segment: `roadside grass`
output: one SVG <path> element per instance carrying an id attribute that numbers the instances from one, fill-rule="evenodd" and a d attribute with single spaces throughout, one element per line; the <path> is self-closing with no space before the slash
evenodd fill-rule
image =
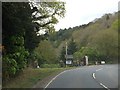
<path id="1" fill-rule="evenodd" d="M 32 88 L 33 86 L 34 85 L 39 81 L 50 75 L 53 75 L 51 74 L 55 73 L 69 69 L 74 69 L 70 67 L 67 68 L 44 68 L 36 69 L 28 68 L 23 71 L 23 73 L 14 79 L 8 82 L 3 88 Z"/>

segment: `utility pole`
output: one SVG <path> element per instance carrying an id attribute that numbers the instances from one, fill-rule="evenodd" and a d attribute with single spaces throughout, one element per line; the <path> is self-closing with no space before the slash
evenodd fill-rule
<path id="1" fill-rule="evenodd" d="M 66 44 L 66 56 L 67 54 L 67 50 L 68 46 L 67 45 L 67 41 Z"/>
<path id="2" fill-rule="evenodd" d="M 67 60 L 67 50 L 68 46 L 67 45 L 67 41 L 66 44 L 66 62 Z M 67 63 L 66 66 L 67 68 Z"/>

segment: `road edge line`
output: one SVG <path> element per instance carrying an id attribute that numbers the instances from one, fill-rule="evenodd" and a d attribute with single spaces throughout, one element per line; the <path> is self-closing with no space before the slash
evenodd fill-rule
<path id="1" fill-rule="evenodd" d="M 68 71 L 75 70 L 77 68 L 74 69 L 66 70 L 60 73 L 50 80 L 50 82 L 48 82 L 48 83 L 45 87 L 44 89 L 46 89 L 57 77 L 64 73 Z"/>
<path id="2" fill-rule="evenodd" d="M 68 71 L 69 70 L 66 70 L 60 73 L 50 80 L 50 82 L 48 82 L 48 83 L 45 87 L 45 89 L 55 80 L 58 76 Z"/>

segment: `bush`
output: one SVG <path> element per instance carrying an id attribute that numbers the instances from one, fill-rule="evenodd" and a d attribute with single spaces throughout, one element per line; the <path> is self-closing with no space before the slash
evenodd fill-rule
<path id="1" fill-rule="evenodd" d="M 42 63 L 41 68 L 59 68 L 61 66 L 58 64 L 43 64 Z"/>

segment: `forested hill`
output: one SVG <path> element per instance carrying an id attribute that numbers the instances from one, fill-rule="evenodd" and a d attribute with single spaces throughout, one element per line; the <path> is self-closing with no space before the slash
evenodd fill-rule
<path id="1" fill-rule="evenodd" d="M 92 30 L 90 29 L 94 30 L 98 29 L 96 30 L 104 30 L 111 27 L 113 23 L 114 22 L 118 19 L 118 15 L 117 14 L 119 13 L 115 12 L 117 13 L 110 14 L 106 14 L 101 17 L 102 18 L 97 18 L 93 21 L 92 21 L 87 24 L 79 25 L 81 26 L 69 27 L 68 29 L 64 28 L 66 29 L 61 29 L 58 31 L 57 31 L 50 36 L 50 40 L 53 41 L 55 41 L 55 45 L 57 41 L 59 43 L 55 46 L 59 46 L 61 40 L 62 41 L 72 38 L 71 37 L 71 36 L 75 37 L 74 33 L 75 34 L 76 33 L 80 34 L 81 33 L 77 33 L 82 30 L 88 30 L 86 29 Z M 77 39 L 76 37 L 75 39 Z"/>
<path id="2" fill-rule="evenodd" d="M 60 56 L 62 51 L 63 47 L 65 47 L 65 43 L 67 40 L 68 44 L 72 38 L 76 44 L 77 48 L 76 52 L 74 52 L 74 57 L 79 58 L 80 58 L 85 54 L 89 54 L 89 55 L 93 61 L 93 56 L 94 58 L 95 56 L 94 60 L 102 59 L 106 60 L 106 59 L 110 61 L 114 59 L 115 60 L 117 60 L 118 52 L 117 53 L 118 47 L 118 12 L 111 14 L 106 14 L 101 17 L 102 18 L 95 19 L 95 20 L 90 22 L 87 24 L 82 25 L 71 28 L 71 27 L 67 29 L 61 29 L 58 31 L 50 35 L 50 41 L 51 41 L 53 46 L 55 47 L 57 51 L 57 55 Z"/>

